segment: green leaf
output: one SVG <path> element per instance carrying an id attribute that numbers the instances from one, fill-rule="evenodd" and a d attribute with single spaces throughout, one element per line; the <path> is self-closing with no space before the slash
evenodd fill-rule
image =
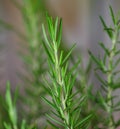
<path id="1" fill-rule="evenodd" d="M 116 128 L 120 126 L 120 120 L 118 120 L 115 124 L 115 126 Z"/>
<path id="2" fill-rule="evenodd" d="M 52 53 L 50 53 L 47 47 L 44 42 L 43 40 L 43 45 L 46 52 L 50 60 L 50 62 L 51 60 L 53 64 L 54 63 L 54 59 L 52 55 Z"/>
<path id="3" fill-rule="evenodd" d="M 86 75 L 89 75 L 92 67 L 92 61 L 89 59 L 87 66 L 85 71 Z"/>
<path id="4" fill-rule="evenodd" d="M 6 98 L 6 102 L 9 109 L 10 110 L 12 110 L 13 106 L 12 105 L 12 100 L 10 90 L 10 82 L 7 82 L 7 83 L 6 96 L 5 94 Z"/>
<path id="5" fill-rule="evenodd" d="M 105 99 L 100 93 L 99 91 L 97 95 L 98 97 L 99 95 L 98 99 L 99 97 L 99 103 L 101 107 L 107 111 L 108 107 L 108 106 Z"/>
<path id="6" fill-rule="evenodd" d="M 100 63 L 100 61 L 93 55 L 91 51 L 88 51 L 89 54 L 93 61 L 99 66 L 101 66 Z"/>
<path id="7" fill-rule="evenodd" d="M 15 126 L 17 125 L 17 121 L 16 108 L 13 104 L 11 95 L 10 90 L 10 84 L 11 83 L 7 82 L 7 86 L 6 93 L 5 98 L 6 96 L 6 103 L 8 107 L 8 113 L 12 124 Z"/>
<path id="8" fill-rule="evenodd" d="M 115 62 L 113 68 L 117 68 L 117 67 L 120 63 L 120 58 L 118 58 Z"/>
<path id="9" fill-rule="evenodd" d="M 26 121 L 24 120 L 22 120 L 21 129 L 26 129 Z"/>
<path id="10" fill-rule="evenodd" d="M 41 97 L 45 102 L 49 104 L 52 108 L 56 109 L 56 106 L 47 99 L 45 97 Z"/>
<path id="11" fill-rule="evenodd" d="M 99 43 L 101 47 L 101 49 L 102 47 L 105 52 L 106 54 L 107 52 L 108 57 L 110 53 L 108 47 L 107 49 L 103 43 Z"/>
<path id="12" fill-rule="evenodd" d="M 50 47 L 50 46 L 46 33 L 44 25 L 42 23 L 42 29 L 44 37 L 45 40 L 48 46 Z"/>
<path id="13" fill-rule="evenodd" d="M 60 122 L 54 118 L 47 114 L 45 115 L 52 121 L 53 121 L 58 124 L 64 127 L 66 126 L 61 122 Z"/>
<path id="14" fill-rule="evenodd" d="M 73 128 L 77 128 L 82 126 L 87 123 L 90 118 L 92 118 L 92 115 L 90 115 L 84 118 L 84 119 L 77 123 L 75 127 Z"/>
<path id="15" fill-rule="evenodd" d="M 11 125 L 6 123 L 5 121 L 4 124 L 5 129 L 12 129 Z"/>
<path id="16" fill-rule="evenodd" d="M 52 114 L 58 118 L 61 119 L 60 115 L 56 113 L 53 111 L 51 111 Z"/>
<path id="17" fill-rule="evenodd" d="M 99 77 L 99 74 L 95 72 L 95 75 L 100 82 L 105 86 L 107 87 L 108 83 L 107 85 L 107 81 L 106 83 L 100 75 Z"/>
<path id="18" fill-rule="evenodd" d="M 116 21 L 113 10 L 111 6 L 109 6 L 110 12 L 111 17 L 114 25 L 116 24 Z"/>
<path id="19" fill-rule="evenodd" d="M 114 83 L 112 88 L 115 90 L 119 88 L 120 88 L 120 82 L 116 82 L 115 85 Z"/>
<path id="20" fill-rule="evenodd" d="M 72 67 L 69 71 L 70 75 L 71 74 L 75 72 L 75 69 L 76 71 L 81 61 L 81 59 L 78 59 L 78 60 Z"/>
<path id="21" fill-rule="evenodd" d="M 60 56 L 60 57 L 59 61 L 60 59 L 59 64 L 61 66 L 63 59 L 63 53 L 65 52 L 61 51 Z"/>
<path id="22" fill-rule="evenodd" d="M 51 16 L 50 18 L 47 14 L 47 22 L 49 34 L 52 40 L 53 38 L 55 41 L 54 37 L 55 37 L 54 29 L 53 20 Z"/>
<path id="23" fill-rule="evenodd" d="M 15 108 L 16 104 L 18 98 L 19 92 L 18 86 L 15 90 L 13 101 L 13 105 Z"/>
<path id="24" fill-rule="evenodd" d="M 69 94 L 71 92 L 75 83 L 76 77 L 77 79 L 78 71 L 76 71 L 76 73 L 72 76 L 74 77 L 69 77 L 70 79 L 70 85 L 68 85 L 68 90 L 67 90 Z"/>
<path id="25" fill-rule="evenodd" d="M 57 42 L 58 46 L 57 44 L 58 48 L 59 48 L 61 42 L 62 34 L 62 19 L 60 19 L 59 28 L 58 29 L 59 31 L 57 35 Z"/>
<path id="26" fill-rule="evenodd" d="M 54 29 L 55 37 L 54 38 L 56 42 L 58 28 L 58 21 L 59 21 L 58 17 L 56 17 L 55 24 L 55 31 Z"/>
<path id="27" fill-rule="evenodd" d="M 105 22 L 101 16 L 100 15 L 100 19 L 102 24 L 108 35 L 112 40 L 113 36 L 113 35 L 111 30 L 109 29 L 108 28 Z"/>
<path id="28" fill-rule="evenodd" d="M 69 51 L 65 58 L 62 62 L 62 65 L 67 61 L 71 54 L 76 45 L 77 44 L 74 44 Z"/>
<path id="29" fill-rule="evenodd" d="M 47 121 L 50 125 L 56 129 L 61 129 L 57 127 L 59 126 L 57 126 L 50 121 L 48 119 Z"/>

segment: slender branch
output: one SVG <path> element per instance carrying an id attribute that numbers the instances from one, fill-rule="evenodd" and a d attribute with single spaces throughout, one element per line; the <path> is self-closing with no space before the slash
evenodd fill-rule
<path id="1" fill-rule="evenodd" d="M 108 107 L 107 111 L 109 116 L 109 124 L 108 125 L 109 129 L 115 129 L 115 125 L 114 122 L 115 124 L 112 112 L 113 101 L 112 97 L 113 87 L 112 89 L 111 85 L 113 81 L 113 69 L 114 71 L 113 66 L 113 62 L 116 50 L 116 46 L 118 38 L 118 32 L 119 34 L 118 29 L 118 28 L 119 27 L 115 26 L 115 31 L 112 42 L 112 49 L 111 47 L 110 55 L 108 61 L 108 67 L 109 71 L 107 76 L 108 88 L 107 101 Z"/>
<path id="2" fill-rule="evenodd" d="M 66 102 L 68 99 L 66 95 L 65 97 L 64 90 L 63 91 L 65 84 L 64 83 L 64 79 L 61 74 L 62 72 L 62 70 L 59 64 L 60 64 L 60 60 L 58 54 L 58 49 L 56 44 L 58 43 L 55 43 L 54 46 L 54 50 L 55 64 L 55 69 L 57 77 L 55 78 L 57 78 L 57 82 L 62 88 L 60 99 L 61 99 L 61 107 L 62 111 L 61 109 L 61 114 L 64 114 L 64 121 L 65 125 L 67 125 L 66 129 L 73 129 L 73 128 L 70 123 L 69 120 L 70 114 L 69 110 L 65 110 L 69 107 L 67 107 L 67 102 Z"/>

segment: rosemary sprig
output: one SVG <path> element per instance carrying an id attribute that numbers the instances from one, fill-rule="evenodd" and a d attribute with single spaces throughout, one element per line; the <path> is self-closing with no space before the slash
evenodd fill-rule
<path id="1" fill-rule="evenodd" d="M 47 16 L 48 32 L 49 36 L 48 37 L 44 26 L 43 24 L 42 26 L 43 32 L 46 43 L 43 40 L 43 44 L 48 57 L 48 61 L 50 72 L 49 71 L 50 78 L 52 82 L 52 88 L 50 84 L 49 88 L 50 90 L 50 95 L 52 99 L 52 101 L 49 100 L 45 98 L 42 98 L 54 109 L 53 114 L 59 119 L 56 119 L 53 117 L 49 115 L 49 120 L 50 118 L 52 122 L 55 122 L 66 129 L 79 129 L 84 127 L 85 129 L 88 119 L 92 116 L 87 116 L 87 117 L 81 120 L 80 117 L 80 112 L 83 101 L 85 101 L 84 95 L 77 100 L 79 101 L 74 101 L 75 98 L 73 90 L 76 78 L 77 68 L 77 64 L 72 72 L 70 72 L 68 64 L 68 60 L 75 46 L 74 44 L 72 48 L 71 48 L 66 56 L 64 56 L 64 54 L 62 50 L 60 50 L 60 46 L 62 31 L 62 20 L 58 20 L 60 19 L 56 18 L 55 23 L 52 18 Z M 57 127 L 58 126 L 53 123 L 50 125 L 53 125 Z M 74 73 L 74 77 L 73 75 Z"/>
<path id="2" fill-rule="evenodd" d="M 99 70 L 105 75 L 106 79 L 103 78 L 99 76 L 98 80 L 99 79 L 101 81 L 102 85 L 102 91 L 104 91 L 106 95 L 106 97 L 102 97 L 102 95 L 100 95 L 100 99 L 98 99 L 102 101 L 99 101 L 101 104 L 104 110 L 107 114 L 106 123 L 104 123 L 107 128 L 112 129 L 116 129 L 117 125 L 118 127 L 117 123 L 114 118 L 113 113 L 115 112 L 116 108 L 118 109 L 120 105 L 115 106 L 115 96 L 114 98 L 113 93 L 116 89 L 120 88 L 117 84 L 118 84 L 118 82 L 116 80 L 116 75 L 120 74 L 118 73 L 114 74 L 116 69 L 116 63 L 118 66 L 119 62 L 119 58 L 117 59 L 116 60 L 116 56 L 118 56 L 118 42 L 119 38 L 120 26 L 118 17 L 115 16 L 111 6 L 108 8 L 110 9 L 110 13 L 113 24 L 113 27 L 108 27 L 103 18 L 100 15 L 100 19 L 104 28 L 105 31 L 109 37 L 111 41 L 111 46 L 112 47 L 108 48 L 102 43 L 100 43 L 100 45 L 104 51 L 104 55 L 103 59 L 102 59 L 95 57 L 90 51 L 90 55 L 92 59 L 96 64 L 97 65 L 97 69 Z M 116 86 L 117 85 L 117 88 Z"/>

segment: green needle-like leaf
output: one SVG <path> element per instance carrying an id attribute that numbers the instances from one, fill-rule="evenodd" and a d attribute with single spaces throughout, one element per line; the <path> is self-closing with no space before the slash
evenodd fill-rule
<path id="1" fill-rule="evenodd" d="M 106 31 L 108 35 L 112 40 L 113 36 L 111 29 L 108 28 L 105 22 L 101 16 L 100 15 L 100 19 L 105 31 Z"/>
<path id="2" fill-rule="evenodd" d="M 116 23 L 116 21 L 113 10 L 111 6 L 109 6 L 111 16 L 114 26 Z"/>
<path id="3" fill-rule="evenodd" d="M 62 63 L 62 65 L 67 61 L 71 54 L 76 45 L 77 44 L 74 44 L 69 51 Z"/>

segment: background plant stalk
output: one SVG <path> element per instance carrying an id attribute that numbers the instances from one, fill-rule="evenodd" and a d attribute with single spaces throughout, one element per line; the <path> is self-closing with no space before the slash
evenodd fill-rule
<path id="1" fill-rule="evenodd" d="M 118 28 L 116 24 L 115 28 L 115 32 L 113 36 L 112 44 L 112 48 L 111 48 L 109 57 L 108 62 L 108 72 L 107 76 L 108 88 L 107 100 L 107 104 L 108 108 L 107 106 L 107 111 L 109 118 L 108 128 L 111 129 L 115 129 L 115 124 L 112 112 L 113 101 L 112 96 L 113 89 L 112 89 L 111 85 L 113 81 L 113 74 L 112 76 L 113 72 L 113 60 L 116 50 L 116 46 L 118 38 Z"/>

